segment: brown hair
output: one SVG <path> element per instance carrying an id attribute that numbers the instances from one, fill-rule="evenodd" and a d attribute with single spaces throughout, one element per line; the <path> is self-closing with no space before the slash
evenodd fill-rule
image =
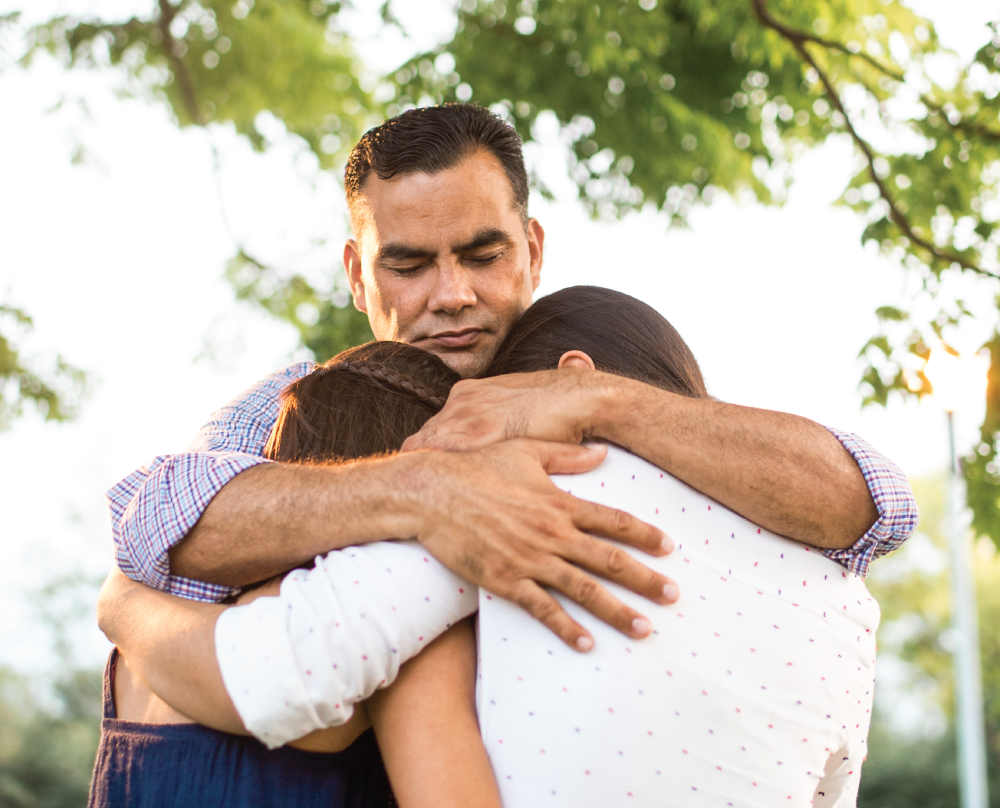
<path id="1" fill-rule="evenodd" d="M 674 327 L 652 307 L 624 293 L 593 286 L 575 286 L 555 292 L 536 301 L 514 325 L 485 374 L 489 376 L 557 368 L 560 357 L 569 350 L 581 350 L 590 356 L 599 370 L 634 379 L 687 397 L 709 398 L 696 358 Z"/>
<path id="2" fill-rule="evenodd" d="M 412 109 L 386 121 L 365 133 L 351 152 L 345 169 L 344 184 L 348 205 L 352 212 L 355 200 L 362 192 L 365 181 L 372 172 L 383 181 L 399 175 L 418 173 L 434 174 L 453 167 L 477 152 L 484 151 L 496 157 L 505 171 L 513 193 L 514 205 L 526 227 L 529 190 L 520 137 L 513 128 L 489 110 L 472 104 L 451 103 L 442 105 Z"/>
<path id="3" fill-rule="evenodd" d="M 398 450 L 407 437 L 417 432 L 444 404 L 452 386 L 460 377 L 436 356 L 413 346 L 396 342 L 372 342 L 342 352 L 283 390 L 281 409 L 264 451 L 266 458 L 288 462 L 331 462 L 373 456 Z"/>

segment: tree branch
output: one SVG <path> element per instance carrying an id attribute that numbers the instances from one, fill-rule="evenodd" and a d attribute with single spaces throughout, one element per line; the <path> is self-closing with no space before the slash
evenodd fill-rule
<path id="1" fill-rule="evenodd" d="M 760 1 L 754 0 L 755 11 L 760 21 L 786 38 L 801 52 L 800 46 L 806 42 L 811 42 L 843 54 L 848 57 L 860 59 L 888 77 L 901 83 L 905 83 L 905 74 L 883 63 L 879 60 L 861 51 L 854 52 L 840 42 L 820 37 L 807 32 L 796 30 L 784 25 L 770 15 L 766 6 L 766 0 Z M 951 123 L 942 105 L 920 92 L 920 101 L 929 109 L 943 116 L 949 127 L 954 131 L 965 131 L 1000 142 L 1000 133 L 980 124 L 970 123 L 963 120 L 955 124 Z"/>
<path id="2" fill-rule="evenodd" d="M 875 156 L 871 147 L 866 140 L 859 135 L 830 78 L 805 47 L 807 42 L 825 45 L 825 41 L 806 33 L 787 27 L 770 15 L 767 6 L 767 0 L 752 0 L 754 11 L 759 20 L 764 26 L 773 30 L 790 42 L 800 56 L 817 74 L 826 91 L 832 105 L 844 118 L 846 128 L 857 146 L 865 156 L 871 178 L 889 209 L 889 218 L 909 240 L 940 260 L 958 264 L 962 268 L 987 277 L 1000 278 L 998 274 L 989 271 L 961 256 L 939 248 L 931 242 L 916 234 L 907 218 L 900 210 L 884 181 L 879 177 L 875 167 Z"/>
<path id="3" fill-rule="evenodd" d="M 169 0 L 158 0 L 158 6 L 160 10 L 160 17 L 157 24 L 162 36 L 166 54 L 179 85 L 186 109 L 193 122 L 200 126 L 205 126 L 206 122 L 198 105 L 193 81 L 179 53 L 182 44 L 175 39 L 170 30 L 170 26 L 178 11 L 177 7 L 171 5 Z"/>

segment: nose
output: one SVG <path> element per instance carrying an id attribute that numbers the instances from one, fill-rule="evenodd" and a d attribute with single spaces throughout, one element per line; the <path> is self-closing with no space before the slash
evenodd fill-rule
<path id="1" fill-rule="evenodd" d="M 457 314 L 464 308 L 473 306 L 477 303 L 477 298 L 472 282 L 472 273 L 451 256 L 447 261 L 441 262 L 437 274 L 436 283 L 429 300 L 429 306 L 432 311 L 445 313 L 452 316 Z"/>

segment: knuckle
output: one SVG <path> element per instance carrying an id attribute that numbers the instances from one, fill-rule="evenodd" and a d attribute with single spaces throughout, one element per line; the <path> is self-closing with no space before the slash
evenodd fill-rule
<path id="1" fill-rule="evenodd" d="M 621 510 L 615 510 L 612 514 L 612 523 L 615 529 L 621 533 L 625 533 L 631 530 L 635 521 L 631 514 Z"/>
<path id="2" fill-rule="evenodd" d="M 560 609 L 554 600 L 546 597 L 526 596 L 527 603 L 522 607 L 540 621 L 544 623 L 547 623 L 555 619 Z"/>
<path id="3" fill-rule="evenodd" d="M 622 549 L 614 546 L 610 546 L 607 551 L 605 562 L 606 568 L 613 573 L 620 573 L 625 571 L 632 561 L 631 556 Z"/>
<path id="4" fill-rule="evenodd" d="M 587 576 L 582 576 L 573 584 L 573 599 L 581 604 L 585 604 L 592 603 L 597 597 L 601 590 L 600 585 L 593 579 Z"/>

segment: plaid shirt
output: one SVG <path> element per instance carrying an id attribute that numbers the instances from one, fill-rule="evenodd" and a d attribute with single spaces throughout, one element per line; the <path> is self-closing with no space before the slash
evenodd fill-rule
<path id="1" fill-rule="evenodd" d="M 170 574 L 168 550 L 187 535 L 214 496 L 237 474 L 255 465 L 268 462 L 261 456 L 280 407 L 280 393 L 288 384 L 312 371 L 314 363 L 303 361 L 264 378 L 214 414 L 185 453 L 160 456 L 123 479 L 107 493 L 110 508 L 117 563 L 125 575 L 163 591 L 196 600 L 217 601 L 234 592 L 230 587 L 187 579 Z M 866 576 L 871 561 L 899 547 L 917 527 L 918 512 L 909 484 L 900 469 L 856 435 L 830 429 L 860 466 L 879 513 L 879 519 L 851 548 L 821 551 L 861 577 Z"/>

